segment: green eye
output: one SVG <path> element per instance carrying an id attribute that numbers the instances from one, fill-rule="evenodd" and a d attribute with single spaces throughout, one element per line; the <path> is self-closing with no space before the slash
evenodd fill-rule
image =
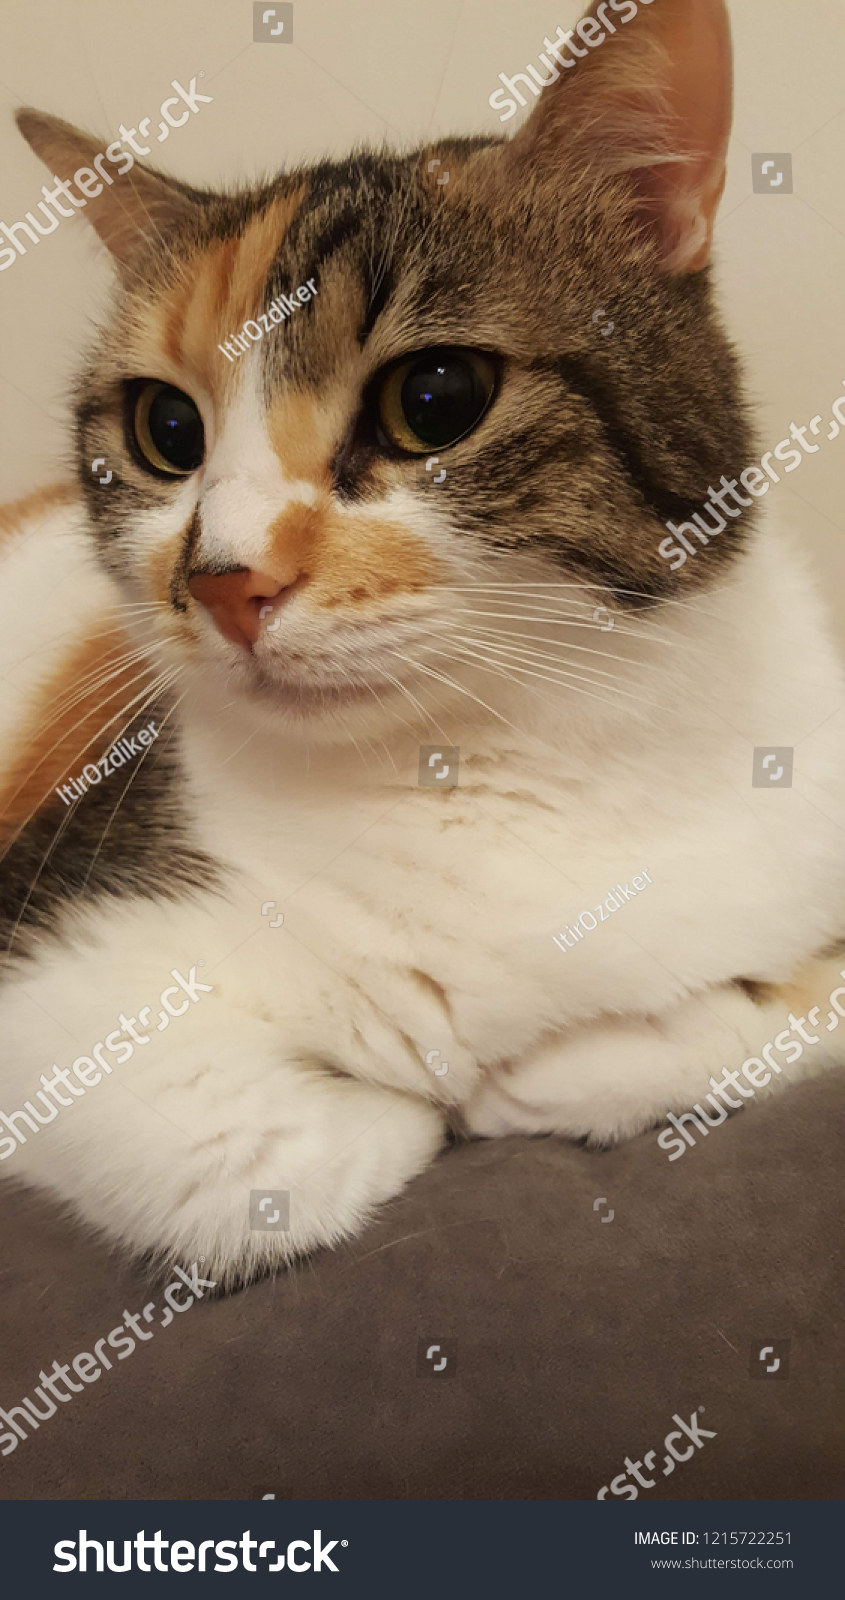
<path id="1" fill-rule="evenodd" d="M 438 347 L 410 357 L 390 370 L 384 379 L 378 394 L 379 419 L 385 433 L 392 443 L 410 452 L 421 454 L 432 448 L 445 448 L 461 439 L 475 427 L 487 409 L 494 391 L 496 374 L 493 361 L 474 351 Z"/>
<path id="2" fill-rule="evenodd" d="M 150 381 L 142 386 L 135 402 L 133 422 L 136 443 L 143 456 L 154 469 L 170 476 L 187 476 L 201 465 L 204 455 L 204 429 L 198 409 L 188 395 L 168 384 Z"/>

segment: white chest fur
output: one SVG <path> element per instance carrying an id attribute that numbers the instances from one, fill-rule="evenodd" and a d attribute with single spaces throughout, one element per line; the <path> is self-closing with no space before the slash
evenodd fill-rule
<path id="1" fill-rule="evenodd" d="M 508 721 L 469 720 L 459 732 L 460 784 L 446 791 L 418 786 L 418 744 L 397 741 L 390 750 L 312 750 L 278 737 L 271 718 L 221 704 L 210 681 L 192 690 L 182 706 L 181 756 L 198 844 L 223 863 L 224 888 L 172 904 L 140 899 L 83 912 L 70 942 L 51 943 L 0 996 L 0 1022 L 7 1042 L 0 1105 L 21 1107 L 51 1065 L 88 1050 L 121 1011 L 132 1016 L 171 979 L 201 960 L 214 993 L 54 1122 L 15 1150 L 6 1170 L 54 1187 L 86 1216 L 140 1247 L 195 1253 L 241 1269 L 344 1232 L 430 1159 L 441 1137 L 440 1107 L 459 1107 L 475 1131 L 546 1130 L 615 1139 L 700 1095 L 722 1052 L 753 1049 L 783 1024 L 731 985 L 738 976 L 784 982 L 807 956 L 843 934 L 843 683 L 822 619 L 799 566 L 771 529 L 721 590 L 678 607 L 658 646 L 635 628 L 626 648 L 644 669 L 624 699 L 549 694 L 539 700 L 514 687 L 497 703 Z M 551 936 L 645 866 L 651 887 L 563 956 Z M 291 1233 L 280 1240 L 252 1236 L 244 1194 L 269 1181 L 297 1196 Z M 751 786 L 753 747 L 768 742 L 795 747 L 793 787 L 769 792 Z"/>

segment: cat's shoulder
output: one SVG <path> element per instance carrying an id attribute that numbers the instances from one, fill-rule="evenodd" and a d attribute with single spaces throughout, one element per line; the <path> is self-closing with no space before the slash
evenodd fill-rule
<path id="1" fill-rule="evenodd" d="M 41 584 L 44 593 L 75 570 L 84 569 L 89 575 L 97 567 L 83 496 L 78 485 L 65 481 L 41 487 L 20 498 L 0 506 L 0 568 L 4 577 L 0 590 L 0 605 L 5 629 L 19 617 L 32 625 L 38 618 L 28 614 L 28 595 L 33 585 Z"/>
<path id="2" fill-rule="evenodd" d="M 0 541 L 4 545 L 14 541 L 15 535 L 26 533 L 52 519 L 54 513 L 62 511 L 82 517 L 82 502 L 78 487 L 70 482 L 60 482 L 39 488 L 0 507 Z"/>
<path id="3" fill-rule="evenodd" d="M 51 682 L 68 678 L 68 663 L 91 638 L 110 626 L 115 644 L 121 599 L 116 583 L 97 558 L 81 492 L 73 483 L 56 483 L 0 507 L 0 742 L 4 761 L 17 743 L 16 733 L 39 712 L 33 709 L 35 699 L 40 705 Z"/>

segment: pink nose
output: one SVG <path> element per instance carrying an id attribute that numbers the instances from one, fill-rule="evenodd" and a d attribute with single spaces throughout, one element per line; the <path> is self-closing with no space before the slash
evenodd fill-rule
<path id="1" fill-rule="evenodd" d="M 270 602 L 276 601 L 291 585 L 280 584 L 277 579 L 256 570 L 243 568 L 219 575 L 208 573 L 195 574 L 188 580 L 188 589 L 193 598 L 209 610 L 218 629 L 226 638 L 249 650 L 257 639 L 272 606 Z M 261 617 L 262 606 L 267 608 Z"/>

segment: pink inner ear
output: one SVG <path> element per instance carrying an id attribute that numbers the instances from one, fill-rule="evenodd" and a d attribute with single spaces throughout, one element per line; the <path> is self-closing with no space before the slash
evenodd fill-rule
<path id="1" fill-rule="evenodd" d="M 606 175 L 628 172 L 642 202 L 636 210 L 657 238 L 663 270 L 686 273 L 704 267 L 709 257 L 715 216 L 725 181 L 725 163 L 732 117 L 732 54 L 729 23 L 724 0 L 640 0 L 640 8 L 626 25 L 615 19 L 616 32 L 609 33 L 543 92 L 535 110 L 513 141 L 512 152 L 526 156 L 533 167 L 568 161 Z M 603 15 L 613 17 L 601 0 L 595 0 L 587 14 L 604 27 Z"/>
<path id="2" fill-rule="evenodd" d="M 722 0 L 670 0 L 656 33 L 671 62 L 665 82 L 665 102 L 672 128 L 676 131 L 676 149 L 690 158 L 688 162 L 651 169 L 653 197 L 659 208 L 664 265 L 670 271 L 696 271 L 709 260 L 715 216 L 725 183 L 727 151 L 732 120 L 732 49 L 727 13 Z"/>

